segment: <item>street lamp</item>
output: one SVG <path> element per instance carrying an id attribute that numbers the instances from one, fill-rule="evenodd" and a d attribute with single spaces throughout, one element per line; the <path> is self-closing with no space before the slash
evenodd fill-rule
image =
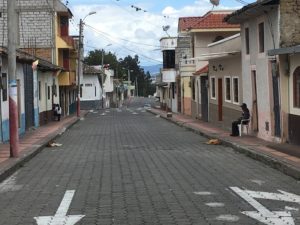
<path id="1" fill-rule="evenodd" d="M 82 35 L 83 31 L 83 27 L 84 23 L 83 23 L 86 18 L 91 15 L 96 14 L 96 12 L 94 11 L 90 12 L 83 18 L 85 19 L 80 19 L 79 28 L 79 38 L 78 55 L 78 72 L 77 76 L 78 78 L 77 95 L 77 117 L 80 117 L 80 96 L 81 90 L 80 78 L 82 71 L 82 66 L 81 68 L 82 60 L 82 51 L 81 53 L 83 46 Z"/>
<path id="2" fill-rule="evenodd" d="M 107 47 L 113 45 L 111 44 L 107 44 L 102 50 L 102 57 L 101 61 L 102 59 L 101 66 L 102 71 L 101 75 L 102 91 L 102 110 L 104 107 L 104 98 L 103 100 L 104 95 L 106 95 L 105 91 L 104 90 L 104 76 L 105 72 L 104 67 L 104 49 Z"/>

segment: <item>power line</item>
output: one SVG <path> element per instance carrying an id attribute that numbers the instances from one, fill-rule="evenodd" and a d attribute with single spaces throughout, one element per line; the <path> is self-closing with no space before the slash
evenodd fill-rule
<path id="1" fill-rule="evenodd" d="M 111 35 L 102 31 L 100 31 L 93 27 L 89 25 L 86 24 L 84 25 L 92 29 L 98 33 L 102 34 L 106 36 L 108 36 L 112 38 L 117 39 L 128 42 L 133 44 L 146 46 L 153 47 L 157 48 L 161 46 L 157 46 L 149 44 L 148 44 L 137 42 L 132 41 L 122 38 L 114 37 Z"/>
<path id="2" fill-rule="evenodd" d="M 129 52 L 135 53 L 136 54 L 142 57 L 142 58 L 146 58 L 145 59 L 157 62 L 162 63 L 162 61 L 157 60 L 142 54 L 139 52 L 133 50 L 115 41 L 114 40 L 107 37 L 96 29 L 90 26 L 87 26 L 91 28 L 95 31 L 95 32 L 103 36 L 104 36 L 105 39 L 109 40 L 109 42 L 112 42 L 120 46 L 124 49 L 128 51 Z M 98 49 L 100 48 L 96 48 L 94 49 Z"/>

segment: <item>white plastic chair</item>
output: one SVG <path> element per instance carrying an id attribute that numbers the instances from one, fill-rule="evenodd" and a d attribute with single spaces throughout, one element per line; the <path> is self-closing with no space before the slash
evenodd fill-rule
<path id="1" fill-rule="evenodd" d="M 244 127 L 246 127 L 247 133 L 248 136 L 249 131 L 250 117 L 249 119 L 245 119 L 241 120 L 241 122 L 242 123 L 238 124 L 239 133 L 239 136 L 242 136 L 242 133 L 244 129 Z M 246 122 L 248 123 L 245 123 Z"/>

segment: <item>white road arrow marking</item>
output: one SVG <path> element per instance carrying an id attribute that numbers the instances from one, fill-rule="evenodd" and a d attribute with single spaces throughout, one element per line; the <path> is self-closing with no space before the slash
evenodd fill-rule
<path id="1" fill-rule="evenodd" d="M 281 190 L 277 190 L 282 193 L 281 194 L 277 193 L 261 192 L 259 192 L 246 190 L 244 191 L 253 197 L 253 198 L 262 199 L 277 200 L 281 201 L 297 203 L 300 204 L 300 196 L 287 192 Z"/>
<path id="2" fill-rule="evenodd" d="M 267 225 L 295 225 L 294 220 L 290 212 L 282 211 L 271 211 L 269 210 L 253 198 L 259 196 L 261 197 L 258 198 L 262 198 L 261 196 L 265 196 L 257 194 L 262 192 L 256 192 L 245 190 L 243 190 L 237 187 L 229 187 L 242 198 L 255 208 L 258 212 L 254 211 L 247 211 L 241 212 L 244 214 Z M 271 200 L 278 200 L 280 199 L 271 198 Z"/>
<path id="3" fill-rule="evenodd" d="M 38 225 L 73 225 L 75 224 L 82 219 L 85 215 L 74 215 L 66 216 L 67 213 L 74 195 L 75 194 L 75 190 L 67 190 L 59 207 L 56 212 L 57 213 L 53 216 L 48 216 L 34 217 Z"/>

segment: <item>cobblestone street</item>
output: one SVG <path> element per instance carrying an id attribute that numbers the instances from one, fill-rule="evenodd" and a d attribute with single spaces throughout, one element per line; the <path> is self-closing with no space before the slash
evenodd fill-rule
<path id="1" fill-rule="evenodd" d="M 111 109 L 104 111 L 92 112 L 57 139 L 56 143 L 62 143 L 61 147 L 47 147 L 39 154 L 9 178 L 0 184 L 0 225 L 23 225 L 36 224 L 37 217 L 58 215 L 61 211 L 57 209 L 63 207 L 61 203 L 67 190 L 72 190 L 76 191 L 66 212 L 66 216 L 77 215 L 85 216 L 75 224 L 90 225 L 107 225 L 112 224 L 129 225 L 156 224 L 165 225 L 172 224 L 185 225 L 194 224 L 201 225 L 210 224 L 214 225 L 223 224 L 263 224 L 242 212 L 249 211 L 257 212 L 255 205 L 247 202 L 247 198 L 235 190 L 247 190 L 259 193 L 263 196 L 263 192 L 280 194 L 279 190 L 299 195 L 300 183 L 293 179 L 257 161 L 235 152 L 231 148 L 220 145 L 206 145 L 207 139 L 177 126 L 147 112 L 141 107 L 133 108 Z M 300 224 L 299 202 L 295 201 L 270 199 L 253 195 L 255 200 L 260 203 L 261 207 L 271 212 L 276 211 L 284 211 L 290 213 L 296 224 Z"/>

